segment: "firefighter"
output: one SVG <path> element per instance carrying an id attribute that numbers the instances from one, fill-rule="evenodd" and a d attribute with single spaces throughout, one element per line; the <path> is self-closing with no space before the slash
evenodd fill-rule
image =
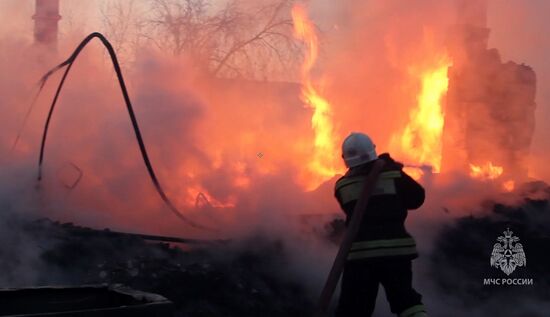
<path id="1" fill-rule="evenodd" d="M 415 241 L 406 230 L 404 224 L 407 214 L 407 210 L 419 208 L 424 203 L 425 195 L 424 188 L 402 170 L 403 165 L 393 160 L 388 153 L 377 156 L 374 143 L 368 136 L 362 133 L 352 133 L 344 141 L 342 147 L 342 156 L 348 169 L 347 173 L 335 183 L 335 196 L 347 216 L 346 224 L 348 224 L 359 196 L 362 192 L 363 183 L 372 168 L 374 161 L 378 159 L 384 160 L 385 164 L 372 193 L 364 214 L 361 225 L 347 258 L 342 279 L 341 290 L 336 317 L 371 316 L 374 310 L 379 284 L 383 286 L 392 312 L 400 317 L 413 317 L 427 316 L 425 308 L 421 301 L 421 295 L 412 288 L 412 260 L 418 256 Z"/>

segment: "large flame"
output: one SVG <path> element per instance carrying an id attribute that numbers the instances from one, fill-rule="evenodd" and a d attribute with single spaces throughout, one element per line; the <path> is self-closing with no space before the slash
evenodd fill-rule
<path id="1" fill-rule="evenodd" d="M 131 93 L 151 158 L 168 195 L 189 218 L 218 227 L 231 223 L 240 226 L 251 221 L 264 222 L 271 214 L 333 212 L 338 208 L 330 183 L 313 193 L 306 193 L 343 171 L 339 144 L 346 131 L 363 131 L 372 135 L 381 153 L 387 149 L 396 159 L 414 167 L 409 173 L 418 179 L 432 167 L 432 171 L 451 173 L 421 180 L 429 190 L 437 182 L 460 173 L 474 181 L 511 191 L 522 182 L 510 165 L 508 158 L 488 150 L 454 156 L 452 145 L 449 161 L 458 162 L 453 170 L 442 159 L 442 144 L 447 138 L 461 144 L 467 116 L 462 116 L 462 109 L 486 108 L 460 98 L 453 98 L 453 108 L 445 108 L 444 102 L 448 84 L 447 71 L 449 64 L 454 63 L 452 78 L 458 73 L 464 53 L 448 45 L 444 18 L 430 19 L 426 11 L 404 10 L 391 17 L 372 12 L 375 21 L 356 8 L 372 8 L 355 1 L 347 22 L 327 31 L 326 59 L 321 58 L 322 36 L 309 19 L 307 6 L 294 6 L 291 13 L 296 40 L 305 48 L 303 56 L 291 56 L 295 51 L 280 47 L 283 59 L 293 58 L 302 64 L 293 72 L 280 76 L 278 68 L 262 49 L 244 50 L 258 66 L 250 68 L 235 54 L 235 66 L 266 79 L 259 81 L 248 78 L 218 78 L 202 72 L 210 68 L 189 49 L 177 57 L 166 50 L 137 50 L 129 55 L 127 80 L 134 88 Z M 83 180 L 68 197 L 67 209 L 96 210 L 99 218 L 120 219 L 120 224 L 160 228 L 179 232 L 181 225 L 168 215 L 149 182 L 128 127 L 127 113 L 119 106 L 119 92 L 112 80 L 112 69 L 104 64 L 103 52 L 92 51 L 82 57 L 68 79 L 70 83 L 56 111 L 59 129 L 51 131 L 47 163 L 54 180 L 56 169 L 66 161 L 73 162 L 86 173 Z M 12 132 L 18 130 L 26 108 L 27 85 L 41 76 L 41 68 L 27 61 L 29 54 L 20 54 L 25 38 L 19 38 L 18 32 L 3 32 L 9 40 L 1 54 L 0 63 L 11 78 L 0 78 L 6 89 L 2 90 L 0 108 L 5 118 L 0 139 L 0 157 L 6 158 L 12 142 Z M 36 145 L 44 117 L 34 113 L 17 148 L 12 151 L 14 166 L 27 168 L 27 159 Z M 475 91 L 477 80 L 466 78 L 462 81 L 456 81 L 448 87 L 462 97 L 462 84 Z M 490 130 L 497 130 L 504 121 L 482 112 Z M 74 49 L 70 41 L 60 47 L 61 52 Z M 297 76 L 302 86 L 286 82 Z M 38 48 L 28 47 L 32 51 L 41 56 Z M 222 50 L 232 43 L 219 43 Z M 534 92 L 526 85 L 526 95 Z M 479 132 L 488 139 L 492 134 Z M 219 44 L 213 39 L 207 46 Z M 321 61 L 323 74 L 318 77 Z M 66 196 L 50 196 L 58 200 Z M 505 111 L 521 109 L 514 106 Z M 128 220 L 128 212 L 135 216 Z"/>
<path id="2" fill-rule="evenodd" d="M 313 83 L 311 76 L 311 71 L 317 60 L 319 43 L 315 27 L 308 17 L 305 8 L 300 5 L 295 5 L 292 10 L 292 15 L 294 26 L 295 36 L 305 44 L 307 50 L 301 71 L 302 85 L 302 98 L 305 103 L 314 110 L 311 121 L 313 130 L 315 135 L 313 157 L 308 166 L 310 173 L 307 186 L 310 190 L 317 186 L 323 181 L 336 175 L 340 170 L 341 164 L 338 159 L 338 152 L 332 116 L 331 104 L 318 92 Z"/>
<path id="3" fill-rule="evenodd" d="M 441 58 L 436 64 L 420 73 L 421 89 L 417 98 L 418 102 L 417 107 L 410 112 L 410 120 L 400 135 L 394 135 L 392 139 L 392 144 L 397 145 L 398 151 L 405 160 L 416 165 L 426 165 L 431 166 L 434 172 L 440 172 L 442 154 L 442 135 L 444 123 L 444 110 L 442 104 L 443 98 L 447 92 L 448 84 L 447 71 L 450 64 L 448 58 Z M 408 170 L 414 178 L 419 178 L 422 174 L 421 170 L 414 168 L 409 168 Z"/>

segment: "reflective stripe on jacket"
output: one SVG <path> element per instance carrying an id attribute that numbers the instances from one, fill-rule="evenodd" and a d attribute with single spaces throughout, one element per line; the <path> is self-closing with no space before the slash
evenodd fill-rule
<path id="1" fill-rule="evenodd" d="M 387 162 L 385 169 L 379 176 L 364 214 L 357 237 L 348 256 L 348 260 L 390 257 L 402 257 L 413 258 L 417 257 L 416 243 L 406 230 L 404 225 L 408 209 L 415 209 L 422 205 L 424 198 L 424 188 L 402 170 L 402 166 L 386 154 L 379 157 Z M 348 222 L 354 210 L 356 202 L 363 193 L 366 178 L 373 164 L 368 164 L 351 169 L 335 183 L 335 196 L 346 214 Z"/>
<path id="2" fill-rule="evenodd" d="M 346 178 L 341 178 L 336 184 L 336 191 L 338 194 L 340 203 L 344 205 L 350 202 L 358 200 L 359 197 L 362 193 L 364 187 L 365 175 L 358 175 Z M 396 195 L 396 187 L 394 179 L 401 177 L 401 171 L 388 171 L 380 174 L 375 187 L 372 192 L 371 196 L 391 194 Z"/>
<path id="3" fill-rule="evenodd" d="M 395 256 L 417 256 L 416 243 L 412 237 L 407 238 L 402 238 L 366 241 L 361 241 L 353 243 L 352 247 L 348 255 L 348 260 Z"/>

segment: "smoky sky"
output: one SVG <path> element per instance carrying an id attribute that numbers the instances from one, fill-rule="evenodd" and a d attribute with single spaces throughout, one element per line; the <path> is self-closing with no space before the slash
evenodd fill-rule
<path id="1" fill-rule="evenodd" d="M 102 28 L 96 13 L 103 1 L 63 2 L 59 52 L 55 57 L 32 47 L 32 5 L 30 1 L 4 0 L 0 4 L 0 121 L 0 187 L 3 212 L 44 216 L 94 227 L 179 235 L 212 236 L 181 224 L 162 204 L 148 179 L 110 63 L 101 47 L 94 43 L 79 59 L 67 83 L 53 120 L 47 148 L 44 182 L 38 187 L 35 176 L 40 134 L 58 75 L 52 78 L 28 120 L 16 151 L 10 149 L 22 124 L 36 83 L 44 71 L 62 60 L 85 35 Z M 299 85 L 285 82 L 284 88 L 271 90 L 247 81 L 230 84 L 202 77 L 192 71 L 192 61 L 170 57 L 149 47 L 140 49 L 133 63 L 123 63 L 129 89 L 151 158 L 168 193 L 187 215 L 199 221 L 210 222 L 225 234 L 237 236 L 256 231 L 294 238 L 294 227 L 300 214 L 337 214 L 339 209 L 333 197 L 333 178 L 314 192 L 306 193 L 296 177 L 308 162 L 308 145 L 312 140 L 309 111 L 299 100 Z M 321 34 L 321 58 L 313 73 L 322 80 L 322 90 L 333 104 L 337 130 L 342 135 L 355 129 L 374 134 L 381 152 L 385 150 L 392 133 L 406 124 L 408 111 L 416 104 L 416 90 L 407 72 L 408 63 L 427 55 L 444 43 L 446 32 L 455 17 L 454 1 L 309 1 L 313 19 L 319 25 Z M 537 104 L 535 137 L 531 150 L 531 175 L 546 180 L 550 179 L 546 158 L 550 150 L 550 134 L 546 122 L 550 117 L 550 63 L 547 57 L 550 50 L 546 13 L 550 11 L 550 3 L 543 0 L 521 1 L 493 1 L 489 5 L 488 26 L 491 30 L 489 47 L 498 49 L 503 60 L 531 65 L 537 76 Z M 476 207 L 488 196 L 493 196 L 499 190 L 459 176 L 446 184 L 422 180 L 427 189 L 428 201 L 421 210 L 410 214 L 409 223 L 423 253 L 430 254 L 437 229 L 457 218 L 481 210 Z M 293 248 L 297 272 L 314 291 L 320 287 L 336 248 L 296 242 Z M 209 194 L 210 206 L 195 207 L 194 199 L 201 190 Z M 82 178 L 73 190 L 64 183 L 74 181 L 76 173 L 72 163 L 82 170 Z M 420 278 L 430 278 L 422 261 L 415 266 Z M 429 283 L 419 283 L 428 296 L 436 297 Z M 24 268 L 29 281 L 33 280 L 33 268 Z M 425 42 L 425 35 L 431 32 L 433 43 Z M 31 253 L 37 251 L 32 246 L 24 249 Z M 68 181 L 61 171 L 69 171 Z M 437 306 L 434 311 L 444 311 L 444 307 Z M 227 94 L 216 96 L 221 89 Z M 378 310 L 387 308 L 382 302 Z"/>

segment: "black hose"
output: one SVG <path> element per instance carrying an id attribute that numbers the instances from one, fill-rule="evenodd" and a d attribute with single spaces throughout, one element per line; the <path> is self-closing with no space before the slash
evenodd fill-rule
<path id="1" fill-rule="evenodd" d="M 149 158 L 131 103 L 116 54 L 110 42 L 100 33 L 94 32 L 86 37 L 77 47 L 69 58 L 49 71 L 41 78 L 40 85 L 40 91 L 50 76 L 64 67 L 67 66 L 53 99 L 44 128 L 41 145 L 38 168 L 38 181 L 42 180 L 42 168 L 46 141 L 49 127 L 53 112 L 63 86 L 72 66 L 76 59 L 87 44 L 94 38 L 99 38 L 107 50 L 111 58 L 131 121 L 143 160 L 145 164 L 150 177 L 159 195 L 172 212 L 181 220 L 193 227 L 206 230 L 214 230 L 191 220 L 183 215 L 175 206 L 165 193 L 159 182 Z"/>
<path id="2" fill-rule="evenodd" d="M 17 146 L 20 139 L 24 130 L 28 120 L 41 93 L 46 83 L 48 77 L 56 71 L 60 65 L 57 66 L 57 67 L 51 70 L 45 75 L 41 79 L 37 84 L 38 88 L 26 112 L 22 123 L 19 129 L 11 149 L 13 152 Z"/>

